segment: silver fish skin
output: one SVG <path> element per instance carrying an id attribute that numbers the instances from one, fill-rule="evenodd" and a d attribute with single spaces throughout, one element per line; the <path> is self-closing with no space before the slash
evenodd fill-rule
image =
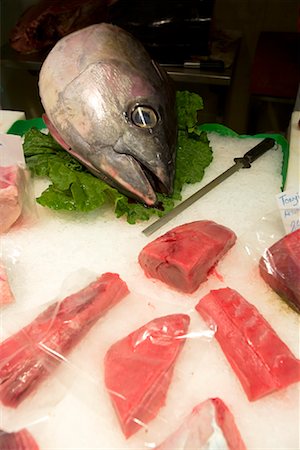
<path id="1" fill-rule="evenodd" d="M 107 23 L 101 23 L 79 30 L 64 37 L 55 45 L 46 58 L 42 66 L 39 77 L 39 90 L 42 104 L 46 114 L 46 120 L 52 134 L 64 147 L 68 151 L 79 160 L 94 174 L 127 195 L 151 207 L 157 203 L 156 191 L 172 194 L 175 168 L 175 160 L 177 133 L 177 124 L 175 100 L 175 92 L 168 76 L 161 67 L 152 60 L 140 42 L 121 28 Z"/>

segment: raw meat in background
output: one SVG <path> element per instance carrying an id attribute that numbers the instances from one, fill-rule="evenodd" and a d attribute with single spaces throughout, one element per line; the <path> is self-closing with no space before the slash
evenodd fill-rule
<path id="1" fill-rule="evenodd" d="M 235 243 L 236 239 L 235 233 L 231 230 L 223 226 L 212 221 L 196 221 L 173 228 L 169 231 L 148 244 L 143 248 L 138 257 L 139 262 L 146 275 L 151 278 L 157 278 L 171 287 L 183 292 L 192 293 L 198 288 L 200 284 L 206 280 L 209 272 Z"/>
<path id="2" fill-rule="evenodd" d="M 299 229 L 285 236 L 270 247 L 266 249 L 259 262 L 259 268 L 260 274 L 266 283 L 293 308 L 298 312 L 300 312 L 300 229 Z"/>
<path id="3" fill-rule="evenodd" d="M 32 6 L 25 10 L 17 23 L 11 31 L 10 40 L 10 44 L 13 49 L 23 54 L 28 54 L 47 50 L 61 38 L 70 33 L 86 26 L 103 21 L 107 18 L 107 0 L 86 0 L 83 2 L 80 0 L 66 0 L 62 2 L 59 0 L 40 0 L 37 4 Z"/>
<path id="4" fill-rule="evenodd" d="M 20 136 L 0 133 L 0 225 L 0 235 L 9 231 L 14 226 L 20 226 L 32 224 L 36 218 L 36 206 L 33 194 L 33 187 L 31 177 L 29 172 L 26 168 L 22 145 L 22 140 Z"/>
<path id="5" fill-rule="evenodd" d="M 17 166 L 11 166 L 7 167 L 0 167 L 0 233 L 8 231 L 21 215 L 23 204 L 23 199 L 22 201 L 24 184 L 22 181 L 22 169 Z"/>

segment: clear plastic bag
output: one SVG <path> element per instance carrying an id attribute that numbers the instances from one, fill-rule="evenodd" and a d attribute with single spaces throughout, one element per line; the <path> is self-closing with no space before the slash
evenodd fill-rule
<path id="1" fill-rule="evenodd" d="M 8 232 L 12 227 L 15 229 L 22 225 L 31 223 L 37 216 L 36 206 L 33 193 L 33 188 L 30 173 L 26 168 L 22 146 L 22 139 L 18 136 L 12 135 L 0 134 L 0 234 Z"/>

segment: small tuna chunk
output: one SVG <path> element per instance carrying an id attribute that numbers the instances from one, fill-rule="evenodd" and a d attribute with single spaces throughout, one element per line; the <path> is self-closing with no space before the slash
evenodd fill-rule
<path id="1" fill-rule="evenodd" d="M 35 440 L 28 430 L 24 429 L 17 432 L 13 432 L 9 433 L 4 431 L 0 429 L 0 449 L 3 450 L 39 450 L 39 447 Z"/>
<path id="2" fill-rule="evenodd" d="M 6 167 L 0 167 L 0 233 L 7 232 L 10 228 L 17 220 L 21 214 L 22 210 L 22 194 L 21 190 L 22 186 L 21 177 L 21 173 L 22 169 L 17 166 L 8 166 Z"/>
<path id="3" fill-rule="evenodd" d="M 114 344 L 108 351 L 105 358 L 105 384 L 110 396 L 123 432 L 127 439 L 156 416 L 160 408 L 165 404 L 165 400 L 172 376 L 175 363 L 184 343 L 190 320 L 189 316 L 184 314 L 175 314 L 154 319 L 148 323 Z"/>
<path id="4" fill-rule="evenodd" d="M 194 292 L 199 286 L 203 282 L 207 279 L 208 273 L 234 244 L 236 240 L 236 236 L 234 232 L 227 228 L 212 221 L 203 220 L 189 223 L 176 227 L 145 246 L 140 253 L 138 259 L 141 266 L 148 277 L 156 278 L 160 280 L 176 290 L 188 293 Z"/>
<path id="5" fill-rule="evenodd" d="M 197 405 L 187 417 L 179 428 L 161 444 L 154 449 L 159 450 L 184 450 L 188 449 L 207 450 L 223 449 L 234 450 L 246 450 L 246 447 L 237 428 L 234 418 L 231 412 L 222 400 L 218 398 L 213 398 L 205 401 Z"/>
<path id="6" fill-rule="evenodd" d="M 255 307 L 249 303 L 236 291 L 229 288 L 213 290 L 196 304 L 196 309 L 209 325 L 214 324 L 217 328 L 215 336 L 232 368 L 236 374 L 249 400 L 253 401 L 286 387 L 293 383 L 300 381 L 300 362 L 293 354 Z"/>
<path id="7" fill-rule="evenodd" d="M 46 377 L 50 375 L 57 366 L 85 335 L 100 317 L 127 295 L 129 291 L 125 282 L 121 280 L 118 274 L 106 273 L 80 291 L 67 297 L 62 301 L 53 303 L 32 322 L 0 344 L 0 400 L 5 406 L 17 407 Z"/>
<path id="8" fill-rule="evenodd" d="M 0 259 L 0 305 L 5 305 L 13 302 L 14 300 L 14 296 L 11 290 L 7 274 L 7 272 Z"/>
<path id="9" fill-rule="evenodd" d="M 267 284 L 295 310 L 300 314 L 300 229 L 299 229 L 287 235 L 266 250 L 259 263 L 259 268 L 260 274 Z"/>

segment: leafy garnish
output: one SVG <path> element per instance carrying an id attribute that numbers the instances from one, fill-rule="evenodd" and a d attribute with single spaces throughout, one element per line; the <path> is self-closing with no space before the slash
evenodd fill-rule
<path id="1" fill-rule="evenodd" d="M 176 91 L 177 116 L 178 124 L 178 129 L 186 131 L 186 130 L 190 133 L 192 133 L 196 127 L 198 122 L 197 117 L 197 111 L 203 109 L 203 100 L 198 94 L 187 91 Z"/>
<path id="2" fill-rule="evenodd" d="M 155 214 L 161 216 L 173 208 L 176 200 L 180 200 L 182 187 L 187 183 L 196 183 L 203 178 L 205 168 L 212 162 L 212 151 L 209 145 L 206 132 L 196 133 L 195 126 L 190 126 L 195 117 L 195 108 L 201 107 L 202 99 L 196 94 L 185 92 L 177 92 L 177 112 L 179 120 L 179 127 L 177 145 L 175 178 L 173 195 L 168 197 L 162 194 L 156 195 L 162 207 L 161 209 L 152 208 L 133 201 L 90 173 L 87 169 L 62 148 L 53 138 L 50 134 L 47 135 L 32 127 L 25 135 L 23 147 L 27 165 L 34 175 L 49 178 L 51 184 L 37 199 L 38 203 L 53 209 L 85 212 L 94 210 L 106 204 L 113 207 L 117 217 L 126 216 L 129 223 L 133 224 L 141 220 L 147 220 Z"/>

